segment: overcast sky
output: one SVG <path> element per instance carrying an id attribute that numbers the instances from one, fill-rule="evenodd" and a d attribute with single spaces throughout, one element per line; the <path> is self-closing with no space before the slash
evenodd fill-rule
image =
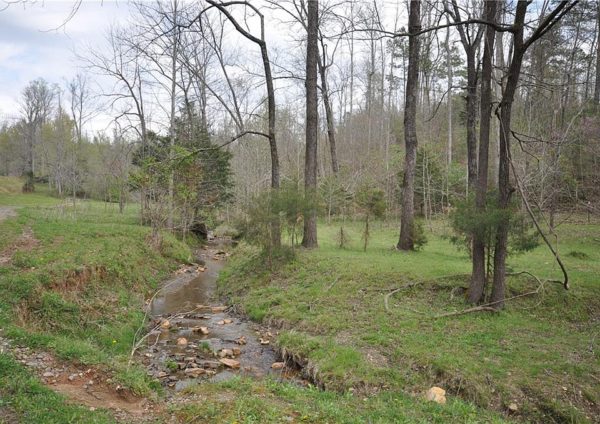
<path id="1" fill-rule="evenodd" d="M 63 84 L 65 79 L 73 77 L 79 70 L 74 54 L 74 49 L 100 48 L 106 30 L 111 24 L 128 18 L 128 4 L 124 1 L 83 1 L 78 11 L 62 28 L 58 29 L 70 16 L 75 1 L 41 1 L 7 5 L 4 0 L 0 1 L 0 27 L 0 120 L 18 115 L 18 102 L 21 92 L 28 82 L 41 76 L 49 82 Z"/>

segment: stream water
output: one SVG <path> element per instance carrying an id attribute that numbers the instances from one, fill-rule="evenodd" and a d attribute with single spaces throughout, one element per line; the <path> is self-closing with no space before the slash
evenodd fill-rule
<path id="1" fill-rule="evenodd" d="M 202 381 L 221 381 L 240 374 L 258 377 L 273 373 L 285 378 L 289 372 L 278 360 L 278 355 L 271 346 L 272 334 L 244 319 L 229 313 L 217 300 L 215 295 L 217 278 L 226 261 L 226 254 L 218 243 L 213 243 L 198 252 L 197 260 L 201 265 L 183 269 L 172 279 L 166 282 L 162 289 L 149 306 L 154 325 L 146 339 L 147 343 L 140 352 L 149 374 L 159 379 L 163 385 L 179 390 Z"/>

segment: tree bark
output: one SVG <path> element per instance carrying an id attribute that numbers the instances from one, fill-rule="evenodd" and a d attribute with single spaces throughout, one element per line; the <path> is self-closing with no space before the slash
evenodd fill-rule
<path id="1" fill-rule="evenodd" d="M 316 197 L 317 179 L 317 149 L 318 127 L 318 95 L 317 91 L 318 41 L 318 0 L 308 0 L 307 5 L 307 45 L 306 68 L 306 141 L 305 168 L 305 198 L 312 201 Z M 316 211 L 313 207 L 308 213 L 304 220 L 304 232 L 302 244 L 305 248 L 313 248 L 317 247 L 317 224 Z"/>
<path id="2" fill-rule="evenodd" d="M 405 154 L 404 169 L 400 237 L 396 248 L 402 250 L 414 250 L 414 184 L 417 150 L 416 111 L 417 101 L 419 66 L 419 38 L 416 34 L 421 30 L 420 15 L 420 0 L 410 0 L 409 10 L 409 58 L 405 97 L 404 128 L 405 146 L 406 150 Z"/>
<path id="3" fill-rule="evenodd" d="M 492 26 L 487 26 L 485 34 L 481 81 L 480 126 L 478 161 L 478 175 L 476 189 L 475 206 L 479 216 L 485 215 L 488 184 L 488 168 L 491 112 L 492 106 L 492 93 L 491 84 L 493 67 L 492 62 L 494 50 L 495 30 Z M 472 268 L 472 275 L 469 290 L 469 300 L 473 305 L 482 301 L 484 293 L 486 275 L 485 258 L 485 248 L 486 234 L 480 230 L 474 233 L 473 237 Z M 491 22 L 496 22 L 497 6 L 497 1 L 485 2 L 484 20 Z"/>

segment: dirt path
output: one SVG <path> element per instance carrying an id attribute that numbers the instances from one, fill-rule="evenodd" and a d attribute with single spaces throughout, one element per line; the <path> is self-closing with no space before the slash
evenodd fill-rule
<path id="1" fill-rule="evenodd" d="M 6 206 L 0 206 L 0 222 L 7 218 L 16 216 L 16 212 L 15 212 L 14 208 Z"/>
<path id="2" fill-rule="evenodd" d="M 161 409 L 156 405 L 143 398 L 138 397 L 113 382 L 110 373 L 98 367 L 91 367 L 66 361 L 59 360 L 50 353 L 37 351 L 32 349 L 14 344 L 9 340 L 1 336 L 0 329 L 0 353 L 10 353 L 15 359 L 37 375 L 39 379 L 51 389 L 67 397 L 71 402 L 85 406 L 92 410 L 101 408 L 110 409 L 118 422 L 129 423 L 140 423 L 151 421 L 153 416 L 159 415 Z M 4 418 L 8 422 L 18 422 L 18 420 L 3 417 L 0 410 L 0 418 Z"/>

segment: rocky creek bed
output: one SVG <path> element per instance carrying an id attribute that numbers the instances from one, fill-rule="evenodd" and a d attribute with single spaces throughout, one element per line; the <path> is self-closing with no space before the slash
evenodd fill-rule
<path id="1" fill-rule="evenodd" d="M 198 264 L 180 269 L 172 279 L 164 283 L 163 287 L 148 306 L 152 321 L 143 346 L 137 352 L 140 361 L 146 366 L 149 375 L 159 379 L 163 385 L 177 391 L 204 381 L 223 381 L 237 375 L 260 377 L 270 374 L 289 379 L 296 379 L 297 372 L 287 367 L 271 344 L 274 333 L 229 312 L 228 308 L 217 301 L 215 294 L 218 274 L 225 264 L 227 253 L 221 249 L 221 243 L 213 243 L 198 252 Z"/>

